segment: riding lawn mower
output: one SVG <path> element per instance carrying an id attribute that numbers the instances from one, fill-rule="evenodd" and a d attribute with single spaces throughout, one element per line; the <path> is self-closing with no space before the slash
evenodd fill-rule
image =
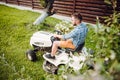
<path id="1" fill-rule="evenodd" d="M 61 48 L 59 47 L 57 51 L 57 53 L 55 57 L 57 58 L 53 60 L 54 59 L 50 59 L 44 56 L 47 54 L 50 54 L 53 42 L 57 40 L 57 41 L 60 39 L 53 37 L 53 33 L 48 32 L 44 31 L 37 31 L 39 32 L 35 32 L 32 36 L 30 40 L 30 45 L 33 46 L 34 50 L 28 50 L 26 53 L 27 58 L 31 61 L 36 61 L 37 59 L 36 53 L 39 51 L 43 51 L 46 53 L 44 54 L 43 55 L 44 60 L 43 64 L 43 68 L 46 72 L 51 73 L 57 73 L 58 70 L 61 65 L 66 65 L 67 63 L 67 65 L 75 70 L 79 70 L 81 69 L 83 65 L 86 60 L 86 57 L 90 54 L 86 51 L 88 50 L 84 47 L 84 43 L 79 45 L 75 50 L 65 48 Z M 60 31 L 56 31 L 58 35 L 59 33 L 60 35 Z M 78 53 L 79 55 L 77 56 L 73 54 Z"/>

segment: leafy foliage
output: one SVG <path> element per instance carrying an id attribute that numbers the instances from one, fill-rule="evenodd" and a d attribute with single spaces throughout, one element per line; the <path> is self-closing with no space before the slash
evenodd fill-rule
<path id="1" fill-rule="evenodd" d="M 72 28 L 73 30 L 73 26 L 70 22 L 66 21 L 61 21 L 60 23 L 56 24 L 55 29 L 60 31 L 64 34 L 65 34 L 71 31 Z"/>
<path id="2" fill-rule="evenodd" d="M 113 14 L 111 14 L 108 16 L 104 17 L 105 19 L 105 21 L 104 21 L 106 24 L 108 26 L 113 27 L 111 26 L 116 27 L 117 26 L 119 30 L 120 28 L 118 27 L 120 23 L 120 13 L 116 11 L 117 5 L 117 0 L 105 0 L 106 3 L 109 4 L 110 7 L 111 5 Z"/>
<path id="3" fill-rule="evenodd" d="M 40 0 L 40 3 L 42 7 L 46 8 L 47 6 L 46 0 Z"/>

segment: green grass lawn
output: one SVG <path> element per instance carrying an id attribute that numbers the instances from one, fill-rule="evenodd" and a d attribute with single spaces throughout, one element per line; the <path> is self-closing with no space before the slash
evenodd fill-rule
<path id="1" fill-rule="evenodd" d="M 38 60 L 39 61 L 35 62 L 28 61 L 25 55 L 26 50 L 32 48 L 29 43 L 30 38 L 34 32 L 38 31 L 39 30 L 44 30 L 49 31 L 53 30 L 54 26 L 61 20 L 59 20 L 52 18 L 47 18 L 43 24 L 37 26 L 33 26 L 32 24 L 39 15 L 39 13 L 36 13 L 28 11 L 23 10 L 19 10 L 12 8 L 1 5 L 0 6 L 0 80 L 44 80 L 44 77 L 46 77 L 47 73 L 43 71 L 42 67 L 43 61 L 42 54 L 44 54 L 40 52 L 36 55 L 38 56 Z"/>

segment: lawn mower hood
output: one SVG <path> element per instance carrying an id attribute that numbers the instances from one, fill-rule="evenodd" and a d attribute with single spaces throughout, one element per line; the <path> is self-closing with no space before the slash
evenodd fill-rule
<path id="1" fill-rule="evenodd" d="M 30 41 L 30 45 L 32 46 L 35 45 L 33 46 L 44 47 L 51 47 L 52 45 L 51 36 L 54 35 L 48 32 L 43 31 L 39 31 L 35 33 L 34 33 L 31 38 Z"/>

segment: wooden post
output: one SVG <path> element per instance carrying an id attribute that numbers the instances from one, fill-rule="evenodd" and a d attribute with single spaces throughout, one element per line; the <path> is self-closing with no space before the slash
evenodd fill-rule
<path id="1" fill-rule="evenodd" d="M 76 2 L 76 0 L 73 0 L 73 14 L 75 12 Z"/>
<path id="2" fill-rule="evenodd" d="M 17 0 L 17 3 L 19 7 L 19 0 Z"/>
<path id="3" fill-rule="evenodd" d="M 34 9 L 34 1 L 32 0 L 32 9 Z"/>
<path id="4" fill-rule="evenodd" d="M 9 1 L 5 0 L 6 4 L 9 3 L 7 2 Z"/>

